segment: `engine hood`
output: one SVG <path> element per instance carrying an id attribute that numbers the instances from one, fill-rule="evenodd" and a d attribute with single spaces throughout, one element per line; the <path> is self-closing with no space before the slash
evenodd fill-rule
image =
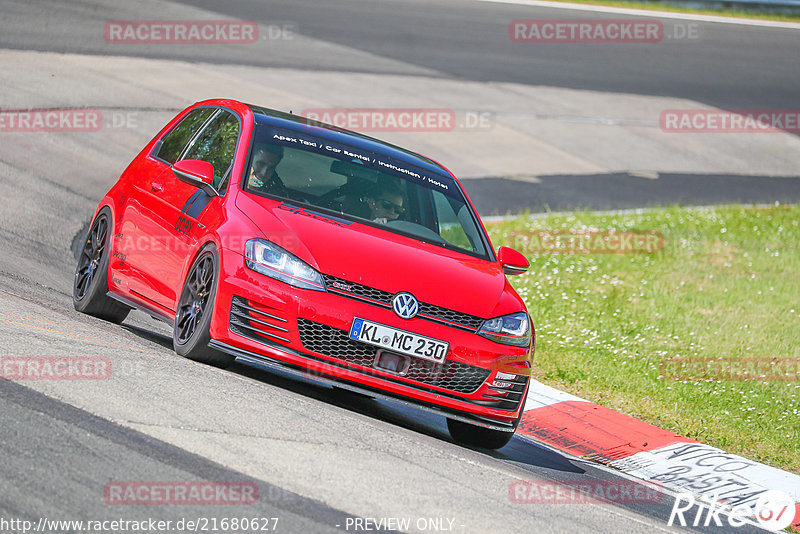
<path id="1" fill-rule="evenodd" d="M 316 210 L 241 192 L 236 197 L 236 206 L 260 229 L 264 236 L 311 265 L 322 273 L 392 293 L 408 291 L 421 301 L 485 318 L 522 310 L 525 306 L 507 282 L 499 264 L 426 243 L 376 227 L 332 216 Z"/>

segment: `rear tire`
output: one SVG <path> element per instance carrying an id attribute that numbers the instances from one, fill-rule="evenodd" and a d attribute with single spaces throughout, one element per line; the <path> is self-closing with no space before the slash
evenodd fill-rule
<path id="1" fill-rule="evenodd" d="M 514 435 L 514 431 L 509 432 L 490 429 L 448 418 L 447 423 L 448 429 L 454 441 L 458 444 L 473 447 L 492 450 L 500 449 L 509 443 Z M 519 423 L 520 417 L 514 422 L 514 430 Z"/>
<path id="2" fill-rule="evenodd" d="M 110 208 L 104 207 L 95 218 L 90 228 L 78 259 L 73 286 L 73 305 L 77 311 L 103 319 L 113 323 L 120 324 L 127 316 L 131 309 L 108 296 L 108 277 L 110 246 L 113 227 Z"/>
<path id="3" fill-rule="evenodd" d="M 178 304 L 173 333 L 173 347 L 178 354 L 194 361 L 225 369 L 234 361 L 235 357 L 218 351 L 209 347 L 210 338 L 210 324 L 214 309 L 218 281 L 219 263 L 217 249 L 210 244 L 203 248 L 190 269 L 183 287 Z"/>

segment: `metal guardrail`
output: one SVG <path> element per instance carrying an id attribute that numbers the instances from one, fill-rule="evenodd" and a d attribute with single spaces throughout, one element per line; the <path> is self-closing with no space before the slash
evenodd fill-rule
<path id="1" fill-rule="evenodd" d="M 653 0 L 652 4 L 674 5 L 699 9 L 717 9 L 721 8 L 734 9 L 739 9 L 745 11 L 773 13 L 800 14 L 800 0 L 667 0 L 663 1 L 659 0 Z"/>
<path id="2" fill-rule="evenodd" d="M 800 0 L 725 0 L 718 3 L 746 4 L 758 5 L 786 7 L 795 7 L 800 8 Z"/>

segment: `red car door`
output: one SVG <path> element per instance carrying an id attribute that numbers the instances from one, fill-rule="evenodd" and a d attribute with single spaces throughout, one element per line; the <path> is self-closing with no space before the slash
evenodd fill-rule
<path id="1" fill-rule="evenodd" d="M 140 157 L 131 170 L 130 194 L 119 216 L 115 257 L 115 268 L 120 279 L 118 285 L 135 299 L 144 301 L 150 305 L 157 304 L 161 312 L 175 312 L 168 295 L 176 290 L 168 286 L 167 277 L 170 267 L 170 247 L 175 248 L 174 238 L 164 229 L 175 227 L 177 221 L 174 206 L 189 199 L 198 190 L 191 185 L 177 180 L 171 170 L 171 164 L 178 160 L 202 129 L 218 111 L 216 107 L 197 108 L 188 114 L 157 143 L 151 153 Z"/>
<path id="2" fill-rule="evenodd" d="M 149 209 L 142 210 L 142 224 L 147 226 L 146 233 L 153 237 L 153 243 L 160 246 L 143 257 L 143 273 L 152 292 L 148 297 L 174 313 L 178 296 L 183 283 L 182 277 L 184 266 L 197 247 L 199 238 L 203 236 L 210 220 L 217 220 L 221 202 L 221 196 L 211 195 L 191 184 L 182 181 L 175 176 L 169 165 L 163 162 L 163 168 L 151 185 L 160 191 L 142 192 L 150 201 Z M 214 168 L 213 186 L 224 193 L 241 129 L 239 117 L 227 110 L 218 109 L 215 113 L 189 142 L 179 159 L 195 159 L 210 162 Z"/>

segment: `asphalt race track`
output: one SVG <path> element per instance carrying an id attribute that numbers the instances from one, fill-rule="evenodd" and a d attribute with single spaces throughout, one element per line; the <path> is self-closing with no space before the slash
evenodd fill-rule
<path id="1" fill-rule="evenodd" d="M 659 130 L 659 111 L 679 108 L 800 109 L 799 30 L 698 22 L 700 41 L 637 45 L 547 45 L 534 51 L 509 42 L 508 22 L 515 19 L 609 18 L 613 15 L 464 0 L 163 2 L 159 0 L 55 2 L 0 1 L 0 110 L 93 108 L 102 111 L 102 128 L 89 132 L 0 131 L 0 357 L 61 356 L 108 358 L 111 372 L 105 380 L 0 381 L 0 532 L 23 532 L 5 520 L 53 520 L 206 521 L 248 517 L 277 532 L 378 531 L 378 520 L 409 520 L 408 531 L 499 532 L 665 532 L 674 497 L 666 493 L 649 503 L 537 504 L 515 502 L 509 491 L 518 481 L 634 484 L 619 474 L 518 438 L 496 453 L 459 447 L 449 440 L 444 418 L 236 364 L 225 372 L 186 360 L 173 353 L 170 328 L 136 311 L 119 327 L 76 313 L 71 306 L 74 250 L 98 201 L 142 146 L 179 110 L 202 98 L 227 96 L 281 109 L 406 107 L 451 108 L 459 119 L 485 113 L 491 124 L 479 129 L 462 122 L 451 132 L 390 132 L 377 135 L 440 159 L 461 177 L 483 215 L 541 209 L 641 207 L 648 204 L 797 201 L 800 196 L 800 141 L 795 134 L 671 135 Z M 267 38 L 270 27 L 288 28 L 292 36 L 248 45 L 112 45 L 103 38 L 104 23 L 116 20 L 217 20 L 230 18 L 258 21 Z M 125 506 L 108 499 L 108 486 L 127 482 L 234 483 L 257 488 L 257 500 L 246 503 Z M 687 530 L 713 532 L 725 530 L 699 526 Z M 80 531 L 52 526 L 45 532 Z"/>
<path id="2" fill-rule="evenodd" d="M 508 40 L 507 22 L 518 19 L 605 18 L 595 13 L 457 0 L 401 0 L 316 2 L 312 0 L 240 0 L 233 2 L 203 0 L 179 2 L 233 19 L 294 23 L 301 34 L 399 62 L 392 71 L 400 74 L 415 66 L 448 78 L 488 82 L 512 82 L 524 84 L 686 98 L 729 109 L 756 108 L 793 109 L 799 102 L 800 71 L 796 68 L 797 36 L 794 30 L 700 23 L 698 32 L 701 48 L 688 39 L 671 47 L 601 47 L 549 46 L 532 53 L 520 53 L 519 47 Z M 46 51 L 108 54 L 121 52 L 101 40 L 88 38 L 96 32 L 95 21 L 122 20 L 138 15 L 156 16 L 165 13 L 158 2 L 129 3 L 124 8 L 98 2 L 74 5 L 67 8 L 54 1 L 38 2 L 37 17 L 4 29 L 0 42 L 1 47 Z M 388 72 L 363 60 L 342 65 L 328 56 L 305 58 L 300 66 L 291 52 L 237 56 L 236 64 L 265 67 L 298 67 L 365 72 Z M 198 47 L 186 47 L 182 50 L 155 48 L 127 52 L 138 57 L 230 62 L 232 57 Z M 11 7 L 22 3 L 3 2 Z"/>

